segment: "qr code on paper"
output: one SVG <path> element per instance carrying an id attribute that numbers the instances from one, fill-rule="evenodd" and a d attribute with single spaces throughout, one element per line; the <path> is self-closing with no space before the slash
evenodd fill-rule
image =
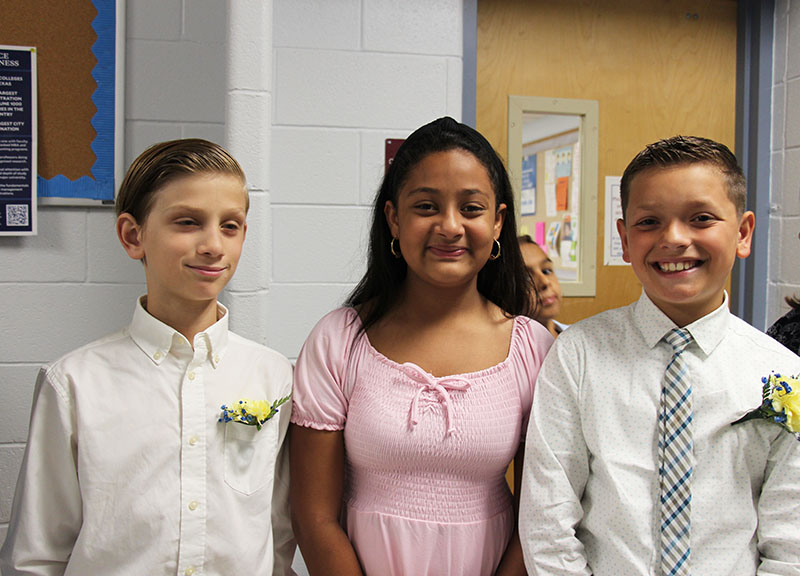
<path id="1" fill-rule="evenodd" d="M 8 204 L 6 207 L 6 225 L 10 227 L 13 226 L 29 226 L 29 209 L 28 205 L 20 205 Z"/>

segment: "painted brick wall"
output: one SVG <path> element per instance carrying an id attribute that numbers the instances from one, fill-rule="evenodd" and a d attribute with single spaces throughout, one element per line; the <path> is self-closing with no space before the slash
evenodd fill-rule
<path id="1" fill-rule="evenodd" d="M 371 203 L 384 171 L 384 139 L 404 137 L 419 126 L 443 115 L 461 117 L 462 39 L 462 4 L 460 0 L 336 0 L 274 0 L 274 89 L 271 194 L 273 257 L 273 273 L 269 297 L 269 344 L 294 359 L 309 331 L 321 316 L 341 303 L 363 273 Z"/>
<path id="2" fill-rule="evenodd" d="M 800 0 L 776 0 L 773 66 L 772 155 L 769 258 L 768 313 L 768 325 L 789 309 L 783 298 L 794 294 L 800 296 L 800 240 L 797 235 L 800 231 Z"/>

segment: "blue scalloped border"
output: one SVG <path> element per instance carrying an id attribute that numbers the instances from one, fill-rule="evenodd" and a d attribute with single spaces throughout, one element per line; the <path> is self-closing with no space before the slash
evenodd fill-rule
<path id="1" fill-rule="evenodd" d="M 83 176 L 73 182 L 61 174 L 48 180 L 37 176 L 38 193 L 39 197 L 50 197 L 73 198 L 113 201 L 115 188 L 114 175 L 115 119 L 116 27 L 116 0 L 92 0 L 98 14 L 91 24 L 97 35 L 97 39 L 91 50 L 97 58 L 97 63 L 92 72 L 97 87 L 91 98 L 97 108 L 91 123 L 97 134 L 91 145 L 96 157 L 90 176 Z"/>

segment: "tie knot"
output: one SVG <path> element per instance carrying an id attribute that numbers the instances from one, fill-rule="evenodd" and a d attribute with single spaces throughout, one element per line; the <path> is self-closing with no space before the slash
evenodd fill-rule
<path id="1" fill-rule="evenodd" d="M 692 337 L 688 330 L 679 328 L 675 328 L 668 333 L 664 338 L 672 347 L 675 354 L 676 354 L 684 350 L 692 340 Z"/>

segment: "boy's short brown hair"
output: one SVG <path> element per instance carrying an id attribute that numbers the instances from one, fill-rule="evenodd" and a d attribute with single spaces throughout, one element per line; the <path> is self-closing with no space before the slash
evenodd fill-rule
<path id="1" fill-rule="evenodd" d="M 148 148 L 133 161 L 125 176 L 116 199 L 115 208 L 117 216 L 123 213 L 130 213 L 139 224 L 143 224 L 152 206 L 156 192 L 173 180 L 189 175 L 206 173 L 230 175 L 239 178 L 244 186 L 246 180 L 244 172 L 239 164 L 222 146 L 206 140 L 197 138 L 189 138 L 158 143 Z M 246 205 L 249 209 L 249 196 Z"/>
<path id="2" fill-rule="evenodd" d="M 734 155 L 726 145 L 705 138 L 690 136 L 677 136 L 661 140 L 649 145 L 635 156 L 625 170 L 621 180 L 620 191 L 623 216 L 624 221 L 629 198 L 631 182 L 637 174 L 652 168 L 666 168 L 679 165 L 701 163 L 713 166 L 720 170 L 726 179 L 729 199 L 734 203 L 739 217 L 744 213 L 746 202 L 746 184 L 744 175 Z"/>

